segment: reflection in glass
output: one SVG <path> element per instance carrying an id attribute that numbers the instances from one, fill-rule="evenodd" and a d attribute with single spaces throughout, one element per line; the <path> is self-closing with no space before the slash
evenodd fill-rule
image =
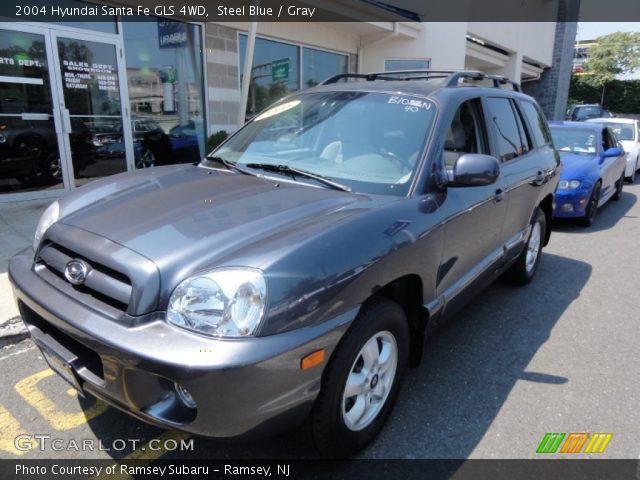
<path id="1" fill-rule="evenodd" d="M 348 69 L 348 57 L 345 55 L 337 54 L 320 50 L 304 47 L 303 50 L 303 85 L 305 88 L 314 86 L 327 79 L 332 76 L 342 73 L 347 73 Z"/>
<path id="2" fill-rule="evenodd" d="M 260 38 L 256 38 L 249 94 L 247 105 L 247 115 L 250 117 L 258 113 L 283 96 L 300 89 L 299 64 L 299 47 L 293 45 Z M 239 40 L 240 64 L 239 62 L 241 78 L 244 73 L 244 60 L 246 49 L 247 35 L 240 35 Z"/>
<path id="3" fill-rule="evenodd" d="M 126 55 L 127 76 L 134 142 L 135 167 L 141 168 L 178 163 L 190 163 L 199 161 L 204 155 L 205 133 L 203 113 L 204 105 L 201 26 L 169 20 L 159 20 L 155 22 L 123 22 L 123 32 Z"/>
<path id="4" fill-rule="evenodd" d="M 62 170 L 52 112 L 51 88 L 46 57 L 44 37 L 38 34 L 0 30 L 0 193 L 12 193 L 37 189 L 62 187 Z"/>

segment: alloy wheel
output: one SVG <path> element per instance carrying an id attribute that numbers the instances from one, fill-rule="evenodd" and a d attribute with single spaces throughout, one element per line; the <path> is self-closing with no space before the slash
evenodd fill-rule
<path id="1" fill-rule="evenodd" d="M 377 417 L 385 403 L 391 389 L 397 368 L 398 358 L 398 350 L 395 338 L 389 331 L 380 331 L 368 339 L 356 357 L 346 381 L 342 399 L 342 416 L 345 424 L 349 430 L 356 431 L 364 429 Z"/>

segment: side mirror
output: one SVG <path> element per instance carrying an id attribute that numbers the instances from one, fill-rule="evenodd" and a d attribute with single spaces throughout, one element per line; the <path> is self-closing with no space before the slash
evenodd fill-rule
<path id="1" fill-rule="evenodd" d="M 617 147 L 613 147 L 608 149 L 604 152 L 604 158 L 612 157 L 616 157 L 620 156 L 624 154 L 623 150 Z"/>
<path id="2" fill-rule="evenodd" d="M 490 185 L 496 182 L 500 174 L 500 165 L 497 159 L 492 156 L 481 154 L 464 154 L 456 160 L 452 173 L 447 182 L 447 186 L 455 187 L 482 186 Z"/>

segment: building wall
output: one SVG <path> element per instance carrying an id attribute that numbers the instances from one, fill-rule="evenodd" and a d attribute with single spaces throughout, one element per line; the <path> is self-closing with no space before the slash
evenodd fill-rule
<path id="1" fill-rule="evenodd" d="M 220 130 L 231 131 L 235 130 L 240 102 L 237 30 L 226 26 L 207 23 L 206 28 L 205 46 L 206 54 L 209 132 L 214 133 Z"/>
<path id="2" fill-rule="evenodd" d="M 386 34 L 376 41 L 376 36 L 371 34 L 371 38 L 364 37 L 361 50 L 362 59 L 360 64 L 362 72 L 379 71 L 384 71 L 384 60 L 388 58 L 413 59 L 427 59 L 431 61 L 430 67 L 434 69 L 464 69 L 466 23 L 462 22 L 433 22 L 431 23 L 423 23 L 415 38 L 401 37 L 403 36 L 392 37 L 390 33 Z"/>

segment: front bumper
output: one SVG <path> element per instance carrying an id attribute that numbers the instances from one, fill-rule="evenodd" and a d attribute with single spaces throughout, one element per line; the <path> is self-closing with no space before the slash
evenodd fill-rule
<path id="1" fill-rule="evenodd" d="M 213 339 L 175 327 L 164 321 L 162 312 L 155 312 L 140 318 L 134 325 L 124 325 L 93 310 L 73 297 L 59 291 L 36 274 L 32 268 L 33 254 L 30 248 L 13 257 L 9 265 L 9 278 L 23 319 L 34 341 L 49 355 L 53 352 L 67 364 L 81 389 L 134 416 L 152 424 L 179 429 L 200 435 L 218 437 L 237 437 L 267 435 L 294 425 L 306 417 L 319 391 L 323 365 L 306 370 L 300 368 L 301 358 L 324 347 L 328 358 L 358 311 L 353 309 L 317 326 L 264 337 L 241 339 Z M 190 408 L 181 400 L 175 389 L 175 382 L 186 388 L 196 402 L 196 408 Z"/>
<path id="2" fill-rule="evenodd" d="M 591 190 L 584 190 L 580 188 L 575 190 L 557 190 L 555 202 L 556 206 L 554 210 L 553 216 L 557 218 L 569 218 L 582 217 L 586 214 L 585 210 L 591 194 Z"/>

